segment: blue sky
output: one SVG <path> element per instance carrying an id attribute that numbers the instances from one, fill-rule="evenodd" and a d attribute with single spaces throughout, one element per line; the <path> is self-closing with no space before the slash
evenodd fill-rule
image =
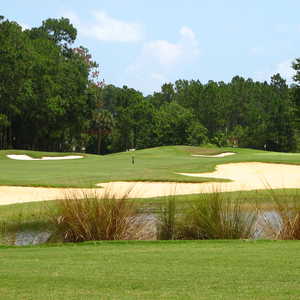
<path id="1" fill-rule="evenodd" d="M 290 82 L 293 74 L 290 64 L 295 58 L 300 57 L 300 22 L 299 18 L 300 0 L 253 0 L 249 1 L 233 0 L 116 0 L 103 1 L 99 0 L 53 0 L 49 1 L 25 0 L 0 0 L 0 14 L 11 20 L 15 20 L 24 27 L 38 27 L 42 21 L 50 17 L 69 17 L 78 30 L 77 44 L 88 48 L 96 61 L 100 64 L 102 75 L 106 82 L 120 86 L 127 85 L 148 94 L 159 90 L 163 82 L 173 82 L 179 79 L 198 79 L 205 83 L 209 80 L 228 81 L 235 75 L 239 75 L 257 80 L 268 80 L 271 75 L 278 72 Z"/>

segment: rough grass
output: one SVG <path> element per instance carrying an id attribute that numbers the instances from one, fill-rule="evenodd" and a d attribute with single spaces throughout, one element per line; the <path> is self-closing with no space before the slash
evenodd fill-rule
<path id="1" fill-rule="evenodd" d="M 0 185 L 39 186 L 68 187 L 91 187 L 100 182 L 119 181 L 164 181 L 187 182 L 195 182 L 218 181 L 214 179 L 208 179 L 197 177 L 189 177 L 176 174 L 182 172 L 210 172 L 214 170 L 217 164 L 240 162 L 261 162 L 299 164 L 300 158 L 300 154 L 268 152 L 248 149 L 228 148 L 209 148 L 210 153 L 216 153 L 232 151 L 236 152 L 236 155 L 220 158 L 192 157 L 191 152 L 201 154 L 207 154 L 207 148 L 185 146 L 170 146 L 135 151 L 135 164 L 132 165 L 131 160 L 132 152 L 125 152 L 103 156 L 95 155 L 85 155 L 84 159 L 57 161 L 20 161 L 8 159 L 5 155 L 9 153 L 22 154 L 27 154 L 32 156 L 67 155 L 64 153 L 47 153 L 17 150 L 0 151 L 1 172 L 0 175 Z"/>
<path id="2" fill-rule="evenodd" d="M 230 300 L 234 299 L 265 300 L 299 299 L 300 289 L 300 279 L 299 275 L 300 263 L 300 241 L 262 241 L 256 242 L 234 241 L 169 241 L 167 242 L 108 242 L 61 245 L 46 247 L 0 247 L 0 299 L 7 300 L 23 299 L 30 300 L 41 299 L 45 300 L 114 299 L 218 299 Z"/>
<path id="3" fill-rule="evenodd" d="M 164 240 L 168 240 L 181 239 L 185 240 L 198 239 L 202 240 L 207 239 L 249 239 L 253 238 L 256 224 L 259 213 L 259 207 L 257 203 L 251 203 L 251 205 L 247 205 L 238 198 L 231 197 L 225 194 L 217 191 L 211 194 L 203 194 L 197 195 L 193 202 L 177 203 L 175 197 L 166 197 L 165 203 L 159 211 L 158 238 Z"/>
<path id="4" fill-rule="evenodd" d="M 300 204 L 299 197 L 294 197 L 292 201 L 286 202 L 283 197 L 281 197 L 272 190 L 270 190 L 270 195 L 272 198 L 272 204 L 271 211 L 273 215 L 273 218 L 264 218 L 264 224 L 261 225 L 264 226 L 266 232 L 266 236 L 273 239 L 290 240 L 300 240 Z M 275 219 L 278 222 L 274 222 Z"/>
<path id="5" fill-rule="evenodd" d="M 173 240 L 177 239 L 178 235 L 177 233 L 178 227 L 177 229 L 178 223 L 178 214 L 180 214 L 176 206 L 176 201 L 174 197 L 170 196 L 165 201 L 164 205 L 162 205 L 158 213 L 158 228 L 157 235 L 159 240 Z"/>
<path id="6" fill-rule="evenodd" d="M 258 214 L 258 210 L 254 203 L 252 209 L 245 209 L 243 203 L 238 199 L 226 198 L 222 193 L 216 192 L 210 195 L 200 196 L 199 197 L 198 201 L 192 204 L 186 212 L 179 230 L 179 235 L 183 239 L 248 239 L 253 238 L 253 234 Z"/>
<path id="7" fill-rule="evenodd" d="M 3 236 L 5 232 L 13 234 L 17 231 L 24 230 L 39 230 L 47 228 L 52 225 L 50 215 L 59 215 L 57 201 L 48 201 L 44 202 L 35 202 L 0 206 L 0 244 L 4 243 Z M 135 203 L 139 205 L 141 209 L 147 212 L 156 214 L 161 213 L 161 224 L 165 224 L 163 230 L 166 233 L 161 232 L 160 238 L 171 239 L 175 237 L 174 233 L 175 227 L 174 223 L 175 219 L 171 212 L 176 203 L 176 210 L 180 212 L 182 210 L 195 205 L 199 202 L 199 198 L 210 198 L 211 194 L 203 194 L 202 196 L 196 195 L 175 196 L 146 199 L 135 199 Z M 290 190 L 268 190 L 260 191 L 238 192 L 222 193 L 222 197 L 239 202 L 243 209 L 247 210 L 252 209 L 255 203 L 263 210 L 269 211 L 277 207 L 275 199 L 280 199 L 280 202 L 283 207 L 291 207 L 300 202 L 300 190 Z M 166 202 L 169 203 L 169 207 L 166 207 Z M 276 228 L 271 228 L 273 233 Z"/>
<path id="8" fill-rule="evenodd" d="M 143 235 L 139 236 L 138 232 L 144 230 L 149 225 L 143 218 L 136 223 L 129 218 L 137 213 L 158 215 L 157 238 L 165 240 L 180 239 L 214 239 L 251 238 L 252 234 L 251 227 L 259 216 L 259 224 L 266 234 L 264 238 L 279 239 L 300 239 L 300 191 L 295 189 L 285 190 L 275 190 L 269 189 L 264 191 L 233 192 L 193 195 L 161 197 L 157 198 L 128 200 L 128 206 L 124 199 L 109 201 L 111 197 L 109 191 L 107 197 L 108 201 L 104 203 L 97 197 L 88 198 L 86 192 L 82 192 L 83 198 L 73 194 L 73 201 L 50 201 L 26 203 L 0 206 L 0 244 L 8 244 L 13 242 L 6 239 L 7 235 L 13 236 L 19 231 L 39 231 L 48 230 L 59 233 L 50 241 L 73 241 L 119 239 L 143 239 L 148 237 Z M 99 229 L 110 226 L 113 219 L 116 224 L 130 226 L 131 237 L 106 237 L 102 234 L 95 237 L 88 237 L 88 230 L 80 239 L 72 234 L 67 238 L 63 238 L 72 228 L 79 229 L 78 234 L 83 235 L 81 229 L 87 228 Z M 271 219 L 266 222 L 262 220 L 263 212 L 276 212 L 279 217 L 275 220 L 275 226 Z M 281 230 L 277 225 L 281 218 Z M 121 221 L 131 220 L 129 223 Z"/>

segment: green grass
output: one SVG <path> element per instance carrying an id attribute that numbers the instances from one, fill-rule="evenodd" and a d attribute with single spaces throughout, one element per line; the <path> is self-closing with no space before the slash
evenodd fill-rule
<path id="1" fill-rule="evenodd" d="M 290 203 L 294 202 L 295 200 L 300 201 L 300 189 L 275 189 L 273 190 L 269 189 L 261 190 L 229 192 L 225 192 L 219 191 L 227 198 L 234 199 L 238 199 L 242 203 L 246 205 L 250 205 L 255 203 L 259 204 L 263 207 L 266 207 L 270 205 L 274 205 L 273 198 L 274 196 L 281 199 L 283 202 Z M 193 203 L 199 199 L 199 194 L 192 194 L 190 195 L 178 195 L 172 196 L 176 201 L 179 206 L 180 203 L 184 204 L 189 203 Z M 146 203 L 154 204 L 158 204 L 164 202 L 165 197 L 156 197 L 158 198 L 142 199 L 138 200 Z M 204 198 L 210 195 L 208 194 L 202 194 Z"/>
<path id="2" fill-rule="evenodd" d="M 300 164 L 300 154 L 268 152 L 248 149 L 228 148 L 207 148 L 184 146 L 170 146 L 135 151 L 135 165 L 131 165 L 131 160 L 132 152 L 125 152 L 103 156 L 95 155 L 86 155 L 83 159 L 59 161 L 22 161 L 7 159 L 6 154 L 27 154 L 36 157 L 46 156 L 67 155 L 63 153 L 50 153 L 15 150 L 10 150 L 0 151 L 0 163 L 1 167 L 0 180 L 0 185 L 36 186 L 67 187 L 90 187 L 97 183 L 113 181 L 161 181 L 194 182 L 216 181 L 218 180 L 183 176 L 174 174 L 178 172 L 209 172 L 214 170 L 217 164 L 241 162 L 263 162 L 296 164 Z M 232 151 L 237 153 L 236 155 L 219 158 L 193 157 L 192 154 L 214 154 L 226 151 Z"/>
<path id="3" fill-rule="evenodd" d="M 26 247 L 21 248 L 11 247 L 0 247 L 0 299 L 7 300 L 24 299 L 29 300 L 41 299 L 45 300 L 106 299 L 220 299 L 266 300 L 299 299 L 300 291 L 300 242 L 294 241 L 261 241 L 257 242 L 239 241 L 170 241 L 168 242 L 104 242 L 63 245 Z"/>
<path id="4" fill-rule="evenodd" d="M 0 246 L 0 300 L 31 299 L 55 300 L 66 299 L 239 299 L 299 299 L 300 291 L 300 241 L 169 241 L 167 242 L 105 242 L 57 245 L 44 245 L 32 247 L 14 247 Z M 260 162 L 300 164 L 300 154 L 295 154 L 268 152 L 245 149 L 219 148 L 206 148 L 182 146 L 172 146 L 135 151 L 135 165 L 130 164 L 132 153 L 121 153 L 104 156 L 85 155 L 84 159 L 60 161 L 20 161 L 7 159 L 6 154 L 27 154 L 33 157 L 67 155 L 63 153 L 49 153 L 11 150 L 7 151 L 0 151 L 0 185 L 46 186 L 61 187 L 88 187 L 100 182 L 124 180 L 131 181 L 161 181 L 202 182 L 206 179 L 180 176 L 175 172 L 204 172 L 213 171 L 217 164 L 237 162 Z M 49 226 L 49 211 L 56 209 L 55 201 L 0 206 L 0 224 L 9 223 L 11 232 L 27 229 L 43 229 Z M 225 193 L 232 197 L 237 197 L 246 205 L 256 202 L 270 206 L 270 191 Z M 272 190 L 287 202 L 299 197 L 299 190 Z M 149 199 L 136 199 L 142 204 L 155 210 L 164 202 L 165 197 Z M 192 157 L 191 154 L 216 154 L 231 150 L 238 154 L 222 158 L 210 158 Z M 197 200 L 197 194 L 186 196 L 173 196 L 178 206 Z"/>
<path id="5" fill-rule="evenodd" d="M 55 213 L 57 206 L 55 205 L 55 201 L 49 201 L 45 202 L 38 202 L 18 204 L 6 205 L 0 206 L 0 244 L 9 244 L 13 243 L 15 234 L 22 231 L 31 231 L 56 230 L 52 223 L 50 218 L 51 218 L 50 212 Z"/>

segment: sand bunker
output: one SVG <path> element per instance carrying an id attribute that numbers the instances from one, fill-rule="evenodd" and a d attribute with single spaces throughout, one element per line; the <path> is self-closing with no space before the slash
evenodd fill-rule
<path id="1" fill-rule="evenodd" d="M 228 156 L 234 155 L 237 153 L 231 152 L 227 152 L 223 153 L 215 155 L 191 155 L 194 157 L 200 157 L 215 158 L 220 158 Z"/>
<path id="2" fill-rule="evenodd" d="M 256 190 L 270 188 L 276 189 L 283 188 L 300 188 L 300 165 L 273 164 L 252 162 L 250 163 L 235 163 L 219 165 L 215 172 L 194 174 L 188 173 L 182 173 L 183 176 L 190 176 L 214 178 L 220 178 L 232 180 L 231 182 L 199 183 L 149 182 L 124 182 L 102 183 L 97 185 L 105 188 L 117 197 L 121 197 L 127 193 L 130 197 L 143 198 L 172 195 L 179 195 L 203 193 L 210 193 L 216 191 L 243 191 Z M 90 192 L 102 195 L 106 189 L 97 189 L 94 191 L 87 189 L 69 189 L 47 188 L 19 187 L 8 187 L 2 186 L 0 189 L 0 204 L 6 204 L 47 200 L 52 200 L 64 198 L 67 193 L 75 193 Z"/>
<path id="3" fill-rule="evenodd" d="M 275 189 L 286 188 L 300 188 L 300 165 L 292 165 L 268 163 L 248 162 L 250 163 L 234 163 L 218 165 L 216 171 L 208 173 L 180 173 L 180 175 L 196 177 L 219 178 L 232 180 L 232 182 L 216 183 L 214 184 L 221 187 L 223 192 L 224 191 L 253 190 L 260 189 L 265 189 L 270 187 Z M 212 185 L 212 183 L 205 183 L 206 186 Z"/>
<path id="4" fill-rule="evenodd" d="M 16 160 L 61 160 L 72 159 L 76 159 L 83 158 L 83 156 L 70 156 L 52 157 L 47 157 L 47 156 L 40 158 L 33 158 L 27 155 L 17 155 L 13 154 L 11 155 L 6 155 L 8 158 Z"/>

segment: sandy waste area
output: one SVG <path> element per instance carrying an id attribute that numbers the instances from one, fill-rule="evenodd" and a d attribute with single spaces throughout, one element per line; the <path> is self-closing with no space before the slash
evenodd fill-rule
<path id="1" fill-rule="evenodd" d="M 251 163 L 235 163 L 218 165 L 216 171 L 208 173 L 190 174 L 192 173 L 179 173 L 183 176 L 189 176 L 213 178 L 221 178 L 231 180 L 231 182 L 190 183 L 160 182 L 124 182 L 102 183 L 97 184 L 98 188 L 94 190 L 88 189 L 78 189 L 27 187 L 0 186 L 0 205 L 16 203 L 37 201 L 61 199 L 70 194 L 91 193 L 96 193 L 100 195 L 108 191 L 116 197 L 121 197 L 127 193 L 129 197 L 138 198 L 143 198 L 172 195 L 178 195 L 204 193 L 210 193 L 216 191 L 246 191 L 270 188 L 276 189 L 283 188 L 300 188 L 300 165 L 275 164 L 250 162 Z"/>

